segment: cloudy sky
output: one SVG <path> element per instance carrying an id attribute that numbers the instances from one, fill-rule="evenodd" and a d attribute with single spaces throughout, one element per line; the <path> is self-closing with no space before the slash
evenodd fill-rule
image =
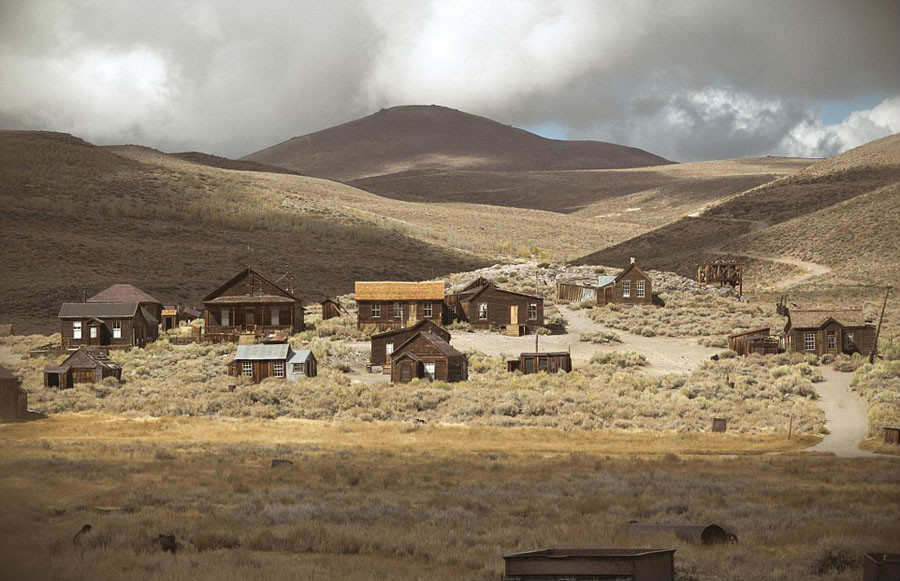
<path id="1" fill-rule="evenodd" d="M 605 140 L 636 146 L 678 161 L 764 155 L 826 156 L 900 130 L 900 2 L 889 0 L 601 1 L 410 0 L 253 2 L 217 0 L 72 2 L 0 0 L 0 127 L 65 131 L 97 143 L 138 143 L 169 151 L 199 150 L 235 158 L 291 137 L 357 118 L 396 104 L 439 104 L 477 114 L 556 138 Z"/>

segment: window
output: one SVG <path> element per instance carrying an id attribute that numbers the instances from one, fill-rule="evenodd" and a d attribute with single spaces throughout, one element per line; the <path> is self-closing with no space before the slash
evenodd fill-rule
<path id="1" fill-rule="evenodd" d="M 622 297 L 625 298 L 630 298 L 631 294 L 631 290 L 630 281 L 627 281 L 627 280 L 622 282 Z"/>
<path id="2" fill-rule="evenodd" d="M 73 324 L 73 339 L 82 339 L 82 323 L 79 321 L 74 321 Z"/>
<path id="3" fill-rule="evenodd" d="M 645 281 L 637 281 L 636 284 L 636 297 L 639 298 L 645 298 Z"/>
<path id="4" fill-rule="evenodd" d="M 280 313 L 278 307 L 272 307 L 270 310 L 270 323 L 272 326 L 276 326 L 280 325 Z"/>
<path id="5" fill-rule="evenodd" d="M 548 367 L 548 358 L 546 357 L 539 357 L 538 360 L 538 371 L 547 371 Z"/>
<path id="6" fill-rule="evenodd" d="M 854 349 L 854 337 L 853 333 L 849 333 L 845 332 L 844 335 L 844 350 L 850 350 Z"/>
<path id="7" fill-rule="evenodd" d="M 394 344 L 393 342 L 390 342 L 386 343 L 385 348 L 386 355 L 390 356 L 393 352 L 394 348 Z"/>
<path id="8" fill-rule="evenodd" d="M 424 370 L 427 378 L 434 381 L 435 375 L 435 363 L 424 363 Z"/>
<path id="9" fill-rule="evenodd" d="M 242 364 L 242 375 L 252 377 L 253 373 L 253 363 L 250 361 L 243 361 Z"/>
<path id="10" fill-rule="evenodd" d="M 394 318 L 402 318 L 402 303 L 398 302 L 394 302 Z"/>
<path id="11" fill-rule="evenodd" d="M 285 361 L 273 361 L 273 376 L 276 377 L 281 378 L 285 377 Z"/>
<path id="12" fill-rule="evenodd" d="M 429 318 L 433 316 L 433 304 L 429 302 L 428 303 L 424 303 L 423 312 L 424 317 Z"/>
<path id="13" fill-rule="evenodd" d="M 381 305 L 377 303 L 373 303 L 371 307 L 372 313 L 372 318 L 380 318 L 381 306 Z"/>
<path id="14" fill-rule="evenodd" d="M 478 319 L 488 319 L 488 304 L 485 302 L 482 303 L 479 303 L 478 310 Z"/>
<path id="15" fill-rule="evenodd" d="M 121 327 L 121 321 L 113 321 L 113 338 L 118 339 L 122 338 Z"/>
<path id="16" fill-rule="evenodd" d="M 805 333 L 804 338 L 804 349 L 807 351 L 815 351 L 815 333 Z"/>
<path id="17" fill-rule="evenodd" d="M 230 313 L 227 309 L 221 311 L 220 317 L 222 326 L 227 327 L 231 325 L 230 317 Z"/>
<path id="18" fill-rule="evenodd" d="M 295 374 L 305 374 L 304 367 L 304 363 L 293 363 L 292 366 L 292 372 Z"/>
<path id="19" fill-rule="evenodd" d="M 96 326 L 91 326 L 90 329 L 90 337 L 95 340 L 98 336 L 98 327 Z"/>
<path id="20" fill-rule="evenodd" d="M 528 306 L 528 319 L 531 320 L 536 320 L 537 318 L 537 303 L 530 303 Z"/>
<path id="21" fill-rule="evenodd" d="M 833 331 L 829 331 L 827 335 L 827 348 L 830 349 L 835 349 L 836 347 L 836 339 L 835 332 Z"/>

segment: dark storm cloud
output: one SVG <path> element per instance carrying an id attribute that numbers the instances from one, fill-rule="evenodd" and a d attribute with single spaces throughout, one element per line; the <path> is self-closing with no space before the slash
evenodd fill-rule
<path id="1" fill-rule="evenodd" d="M 0 6 L 0 121 L 6 126 L 28 126 L 72 132 L 95 142 L 139 142 L 166 150 L 197 149 L 235 157 L 290 137 L 365 115 L 383 106 L 440 103 L 520 126 L 558 125 L 568 128 L 570 137 L 610 140 L 635 145 L 678 160 L 766 154 L 826 155 L 900 129 L 900 75 L 895 62 L 900 50 L 900 3 L 793 0 L 789 2 L 446 2 L 373 2 L 116 2 L 76 4 L 68 2 L 4 2 Z M 817 103 L 850 101 L 875 95 L 881 103 L 836 125 L 823 125 L 816 112 Z"/>

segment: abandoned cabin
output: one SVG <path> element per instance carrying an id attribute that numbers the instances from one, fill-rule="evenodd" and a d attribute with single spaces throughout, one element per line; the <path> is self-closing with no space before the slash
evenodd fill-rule
<path id="1" fill-rule="evenodd" d="M 728 340 L 729 349 L 740 355 L 761 354 L 777 354 L 780 349 L 780 340 L 776 337 L 771 336 L 769 327 L 753 329 L 729 335 Z"/>
<path id="2" fill-rule="evenodd" d="M 148 331 L 147 340 L 152 341 L 158 338 L 158 327 L 162 317 L 163 305 L 159 300 L 130 284 L 114 284 L 86 300 L 87 303 L 138 303 L 141 308 L 144 318 L 153 328 Z"/>
<path id="3" fill-rule="evenodd" d="M 627 581 L 672 581 L 674 577 L 674 549 L 545 549 L 507 555 L 504 555 L 505 567 L 504 581 L 549 580 L 569 581 L 586 580 L 595 581 L 603 579 Z"/>
<path id="4" fill-rule="evenodd" d="M 396 329 L 376 334 L 371 336 L 371 346 L 369 362 L 370 366 L 381 366 L 384 373 L 389 373 L 391 368 L 391 362 L 390 358 L 396 348 L 418 332 L 432 333 L 449 343 L 451 335 L 447 330 L 428 319 L 424 319 L 413 325 L 400 329 Z"/>
<path id="5" fill-rule="evenodd" d="M 0 423 L 5 422 L 14 422 L 25 418 L 27 414 L 27 393 L 21 387 L 21 379 L 0 364 Z"/>
<path id="6" fill-rule="evenodd" d="M 346 310 L 338 301 L 331 299 L 326 299 L 320 302 L 322 313 L 322 321 L 337 317 L 340 317 L 342 312 L 346 312 Z"/>
<path id="7" fill-rule="evenodd" d="M 358 309 L 358 328 L 373 327 L 379 332 L 411 326 L 421 320 L 426 319 L 441 326 L 445 319 L 444 282 L 357 282 L 355 284 L 355 298 Z"/>
<path id="8" fill-rule="evenodd" d="M 294 351 L 287 342 L 252 345 L 238 345 L 234 360 L 229 364 L 229 375 L 250 377 L 255 384 L 269 377 L 296 380 L 302 377 L 315 377 L 317 373 L 317 360 L 310 350 L 300 350 Z"/>
<path id="9" fill-rule="evenodd" d="M 571 372 L 572 368 L 571 355 L 567 352 L 547 352 L 543 353 L 521 353 L 518 359 L 507 361 L 507 370 L 510 372 L 520 371 L 524 374 L 530 374 L 539 372 L 556 373 L 560 371 Z"/>
<path id="10" fill-rule="evenodd" d="M 480 277 L 471 282 L 458 292 L 447 295 L 446 300 L 450 316 L 457 320 L 467 322 L 475 329 L 504 329 L 509 334 L 518 336 L 526 332 L 531 332 L 544 325 L 544 312 L 543 297 L 499 288 L 492 281 Z"/>
<path id="11" fill-rule="evenodd" d="M 600 306 L 607 304 L 652 304 L 652 281 L 649 276 L 640 269 L 632 257 L 630 265 L 616 276 L 601 275 L 594 281 L 585 282 L 561 281 L 557 282 L 557 296 L 559 300 L 573 302 L 588 302 Z"/>
<path id="12" fill-rule="evenodd" d="M 465 356 L 450 345 L 441 337 L 434 333 L 423 331 L 419 331 L 400 345 L 396 347 L 391 356 L 391 383 L 406 383 L 415 378 L 424 379 L 431 381 L 438 380 L 450 382 L 465 381 L 468 377 L 468 362 Z"/>
<path id="13" fill-rule="evenodd" d="M 62 389 L 67 389 L 78 383 L 98 383 L 109 376 L 120 380 L 122 368 L 101 352 L 83 348 L 79 348 L 67 358 L 58 366 L 52 366 L 44 368 L 44 387 L 56 387 Z"/>
<path id="14" fill-rule="evenodd" d="M 291 334 L 304 330 L 304 310 L 299 299 L 293 294 L 292 290 L 283 288 L 249 266 L 202 299 L 205 310 L 203 332 L 207 340 L 215 342 L 226 341 L 237 342 L 242 335 L 263 336 L 267 334 L 280 332 Z"/>
<path id="15" fill-rule="evenodd" d="M 84 346 L 93 347 L 126 349 L 132 347 L 143 347 L 158 336 L 158 321 L 149 310 L 138 302 L 86 302 L 82 303 L 62 303 L 58 317 L 61 322 L 61 343 L 65 349 Z"/>
<path id="16" fill-rule="evenodd" d="M 787 315 L 788 319 L 784 330 L 785 342 L 785 349 L 789 352 L 813 353 L 820 356 L 826 354 L 836 355 L 842 353 L 849 355 L 855 353 L 868 354 L 873 350 L 876 330 L 874 324 L 866 320 L 861 309 L 831 310 L 827 309 L 811 310 L 798 310 L 790 309 Z"/>

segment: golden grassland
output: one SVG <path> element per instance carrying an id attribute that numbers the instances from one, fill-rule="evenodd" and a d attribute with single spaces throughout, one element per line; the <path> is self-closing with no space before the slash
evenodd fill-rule
<path id="1" fill-rule="evenodd" d="M 727 434 L 569 432 L 537 428 L 504 428 L 350 422 L 184 418 L 126 418 L 102 414 L 63 414 L 48 419 L 0 427 L 0 558 L 2 579 L 295 579 L 500 579 L 503 554 L 542 547 L 675 547 L 679 579 L 859 579 L 864 551 L 897 551 L 899 546 L 900 489 L 896 458 L 844 459 L 801 453 L 759 455 L 762 451 L 795 450 L 815 439 Z M 628 520 L 651 522 L 714 522 L 736 532 L 741 544 L 706 548 L 663 535 L 630 536 Z M 151 540 L 163 532 L 175 534 L 181 546 L 178 555 L 163 554 Z M 94 528 L 83 548 L 72 547 L 72 535 L 86 522 Z M 288 468 L 269 468 L 273 458 L 294 461 Z"/>

